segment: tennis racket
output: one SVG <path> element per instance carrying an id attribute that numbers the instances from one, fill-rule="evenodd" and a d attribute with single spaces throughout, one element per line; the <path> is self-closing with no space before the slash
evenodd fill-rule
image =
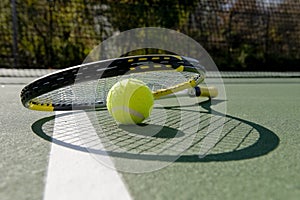
<path id="1" fill-rule="evenodd" d="M 45 111 L 72 110 L 81 110 L 93 108 L 101 108 L 106 106 L 106 96 L 110 88 L 119 80 L 125 78 L 136 78 L 145 82 L 153 92 L 153 95 L 155 99 L 185 95 L 193 97 L 202 96 L 212 98 L 217 96 L 219 91 L 214 87 L 210 87 L 198 86 L 205 80 L 205 68 L 199 64 L 197 60 L 186 57 L 174 55 L 142 55 L 103 60 L 84 64 L 57 71 L 48 75 L 42 77 L 30 83 L 22 89 L 20 97 L 23 105 L 27 108 L 34 110 Z"/>

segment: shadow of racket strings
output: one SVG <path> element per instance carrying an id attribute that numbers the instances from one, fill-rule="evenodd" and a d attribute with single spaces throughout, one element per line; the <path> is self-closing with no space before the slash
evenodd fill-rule
<path id="1" fill-rule="evenodd" d="M 101 118 L 101 131 L 94 126 L 97 133 L 101 133 L 96 136 L 82 135 L 78 136 L 79 132 L 74 134 L 74 126 L 77 126 L 78 132 L 89 127 L 84 127 L 85 122 L 79 124 L 71 120 L 74 113 L 65 113 L 44 118 L 37 121 L 32 125 L 33 132 L 40 137 L 46 140 L 65 147 L 81 151 L 104 155 L 109 155 L 112 157 L 126 159 L 135 159 L 153 161 L 159 161 L 194 162 L 225 161 L 248 159 L 265 155 L 274 150 L 279 144 L 279 139 L 274 132 L 256 123 L 252 122 L 236 117 L 219 113 L 211 109 L 211 101 L 207 100 L 198 104 L 202 108 L 199 124 L 193 124 L 193 120 L 197 113 L 190 108 L 195 105 L 180 107 L 175 106 L 164 108 L 168 119 L 164 126 L 146 123 L 140 126 L 120 126 L 116 124 L 105 108 L 96 112 L 98 119 Z M 214 138 L 214 143 L 209 149 L 208 153 L 203 157 L 199 159 L 199 149 L 202 148 L 207 137 L 212 137 L 208 131 L 210 125 L 216 124 L 216 128 L 218 128 L 220 118 L 225 116 L 224 123 L 221 134 Z M 192 134 L 180 127 L 181 113 L 183 111 L 186 118 L 191 120 L 189 126 L 198 126 L 197 132 Z M 60 126 L 55 128 L 60 130 L 58 135 L 52 137 L 55 118 L 63 118 L 67 116 L 67 120 L 63 120 Z M 170 144 L 172 140 L 172 145 L 176 147 L 171 155 L 166 155 L 163 150 L 166 145 Z M 96 148 L 100 137 L 104 149 Z M 193 138 L 186 149 L 186 140 L 191 137 Z M 100 123 L 93 118 L 89 118 L 93 120 L 91 124 Z M 211 121 L 212 115 L 220 117 L 214 117 L 215 121 Z M 183 145 L 178 152 L 175 151 Z M 161 116 L 152 116 L 158 118 Z"/>

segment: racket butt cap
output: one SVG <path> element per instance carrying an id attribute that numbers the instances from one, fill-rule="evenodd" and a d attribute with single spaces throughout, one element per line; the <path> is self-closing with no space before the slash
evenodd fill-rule
<path id="1" fill-rule="evenodd" d="M 218 89 L 214 87 L 199 87 L 200 91 L 200 96 L 212 98 L 214 98 L 218 96 Z"/>

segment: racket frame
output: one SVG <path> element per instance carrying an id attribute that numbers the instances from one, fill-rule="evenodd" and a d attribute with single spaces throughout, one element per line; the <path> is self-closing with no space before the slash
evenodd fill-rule
<path id="1" fill-rule="evenodd" d="M 48 102 L 39 102 L 35 100 L 35 98 L 58 89 L 75 84 L 88 81 L 113 77 L 131 73 L 139 73 L 157 71 L 166 71 L 189 72 L 195 73 L 196 75 L 187 81 L 168 88 L 155 91 L 153 93 L 155 100 L 177 92 L 192 88 L 202 90 L 207 92 L 200 92 L 199 96 L 215 97 L 217 93 L 215 88 L 198 87 L 196 86 L 205 80 L 205 68 L 199 64 L 197 60 L 188 57 L 173 55 L 140 55 L 136 56 L 123 57 L 87 63 L 71 67 L 54 72 L 37 79 L 25 86 L 22 90 L 20 95 L 22 104 L 27 108 L 34 110 L 45 111 L 68 110 L 91 108 L 91 105 L 84 104 L 75 106 L 71 104 L 55 104 L 50 101 Z M 100 101 L 92 103 L 94 107 L 105 107 L 105 102 Z"/>

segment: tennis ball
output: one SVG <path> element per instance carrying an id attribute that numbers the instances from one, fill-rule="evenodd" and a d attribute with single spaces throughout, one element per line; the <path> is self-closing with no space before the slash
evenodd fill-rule
<path id="1" fill-rule="evenodd" d="M 112 116 L 118 123 L 127 125 L 132 124 L 139 124 L 151 114 L 152 108 L 154 103 L 154 99 L 151 90 L 147 87 L 145 83 L 139 80 L 130 78 L 131 79 L 125 79 L 116 83 L 109 91 L 107 97 L 107 108 L 109 112 Z"/>

